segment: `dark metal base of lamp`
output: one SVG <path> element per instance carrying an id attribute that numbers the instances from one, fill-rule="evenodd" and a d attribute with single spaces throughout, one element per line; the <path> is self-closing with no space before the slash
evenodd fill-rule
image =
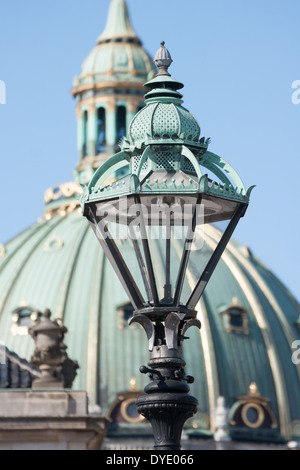
<path id="1" fill-rule="evenodd" d="M 188 418 L 192 417 L 197 410 L 198 400 L 192 396 L 181 393 L 154 393 L 152 394 L 143 396 L 138 398 L 136 402 L 138 412 L 144 416 L 150 423 L 152 427 L 155 441 L 154 450 L 180 450 L 181 446 L 180 442 L 184 424 Z"/>
<path id="2" fill-rule="evenodd" d="M 199 319 L 192 318 L 186 321 L 185 315 L 174 312 L 168 312 L 162 316 L 162 320 L 153 324 L 146 315 L 135 315 L 129 322 L 130 324 L 134 322 L 140 323 L 147 333 L 150 355 L 149 368 L 145 366 L 140 366 L 140 373 L 148 374 L 152 382 L 145 387 L 145 395 L 137 399 L 136 404 L 138 412 L 142 415 L 151 423 L 154 435 L 155 442 L 154 449 L 159 450 L 181 450 L 180 441 L 183 427 L 187 419 L 191 417 L 197 412 L 198 400 L 189 394 L 190 389 L 187 383 L 194 383 L 194 378 L 190 376 L 185 376 L 184 369 L 186 364 L 182 357 L 182 343 L 186 338 L 185 333 L 192 326 L 201 327 Z"/>

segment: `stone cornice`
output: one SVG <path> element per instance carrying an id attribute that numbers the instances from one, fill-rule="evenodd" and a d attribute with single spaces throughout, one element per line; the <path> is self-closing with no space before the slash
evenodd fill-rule
<path id="1" fill-rule="evenodd" d="M 115 89 L 117 94 L 118 90 L 125 88 L 132 90 L 136 90 L 145 93 L 145 89 L 142 82 L 133 81 L 135 82 L 127 81 L 109 81 L 105 82 L 94 82 L 86 84 L 75 86 L 71 89 L 71 93 L 74 97 L 79 94 L 84 92 L 91 91 L 95 91 L 109 89 Z M 131 97 L 134 95 L 130 95 Z"/>

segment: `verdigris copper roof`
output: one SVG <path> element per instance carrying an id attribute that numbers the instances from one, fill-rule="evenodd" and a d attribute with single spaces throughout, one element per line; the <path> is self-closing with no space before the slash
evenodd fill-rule
<path id="1" fill-rule="evenodd" d="M 98 39 L 98 43 L 109 42 L 107 41 L 125 40 L 123 41 L 129 40 L 131 43 L 133 39 L 134 41 L 140 42 L 133 28 L 131 23 L 127 6 L 125 0 L 112 0 L 110 4 L 106 25 L 104 30 Z"/>
<path id="2" fill-rule="evenodd" d="M 13 311 L 24 302 L 40 311 L 50 308 L 56 318 L 61 319 L 69 332 L 65 339 L 69 355 L 79 362 L 80 368 L 74 385 L 74 389 L 87 389 L 91 402 L 100 404 L 106 413 L 120 392 L 128 389 L 131 378 L 135 376 L 138 389 L 142 390 L 147 380 L 139 371 L 139 366 L 148 362 L 147 341 L 143 331 L 136 325 L 128 326 L 125 314 L 128 300 L 116 276 L 92 233 L 79 212 L 75 211 L 63 215 L 55 214 L 50 220 L 43 220 L 29 228 L 5 245 L 0 262 L 0 339 L 9 349 L 30 360 L 34 345 L 30 335 L 16 333 L 13 320 Z M 299 366 L 291 361 L 293 341 L 299 338 L 298 322 L 300 307 L 296 300 L 275 276 L 244 246 L 233 240 L 229 244 L 197 308 L 202 327 L 201 332 L 191 330 L 189 344 L 184 351 L 189 373 L 196 377 L 191 391 L 200 400 L 199 413 L 189 428 L 201 433 L 210 433 L 211 413 L 219 395 L 224 395 L 228 407 L 233 405 L 238 397 L 246 394 L 251 383 L 255 381 L 262 396 L 269 398 L 269 405 L 276 418 L 276 427 L 272 430 L 273 437 L 287 439 L 299 436 L 300 405 L 299 400 Z M 246 312 L 248 329 L 228 328 L 224 312 L 238 305 Z M 212 251 L 219 236 L 217 228 L 210 227 L 208 242 L 204 249 Z M 187 282 L 194 283 L 194 276 L 192 268 L 187 274 Z M 156 263 L 164 264 L 159 258 Z"/>

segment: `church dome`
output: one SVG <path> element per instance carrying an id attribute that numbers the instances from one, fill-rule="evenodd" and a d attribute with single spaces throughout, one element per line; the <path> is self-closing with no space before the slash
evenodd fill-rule
<path id="1" fill-rule="evenodd" d="M 155 73 L 154 66 L 150 57 L 140 44 L 134 43 L 108 42 L 110 43 L 100 43 L 93 49 L 83 63 L 80 75 L 76 81 L 76 85 L 81 85 L 96 82 L 107 82 L 123 80 L 130 81 L 136 81 L 145 82 Z"/>
<path id="2" fill-rule="evenodd" d="M 29 360 L 35 346 L 27 331 L 31 323 L 30 312 L 43 312 L 46 308 L 69 329 L 66 338 L 69 356 L 77 360 L 80 366 L 73 388 L 87 390 L 92 404 L 100 404 L 103 413 L 113 415 L 112 427 L 122 433 L 123 425 L 128 433 L 146 425 L 130 419 L 127 415 L 114 414 L 114 408 L 120 405 L 120 396 L 132 393 L 132 382 L 137 397 L 148 381 L 139 371 L 139 366 L 148 362 L 147 341 L 143 330 L 137 325 L 128 326 L 127 320 L 132 314 L 132 308 L 122 287 L 90 228 L 77 208 L 65 213 L 56 213 L 50 218 L 41 220 L 2 247 L 0 263 L 0 282 L 2 287 L 0 297 L 0 323 L 1 339 L 9 349 Z M 238 433 L 239 438 L 273 441 L 278 441 L 299 438 L 300 405 L 299 400 L 299 367 L 291 361 L 292 344 L 299 336 L 299 304 L 284 285 L 247 248 L 232 239 L 215 271 L 197 308 L 203 329 L 192 331 L 184 353 L 188 373 L 192 373 L 196 379 L 190 390 L 199 400 L 199 412 L 187 425 L 186 432 L 193 435 L 208 436 L 212 433 L 212 411 L 219 396 L 223 396 L 234 418 L 231 422 L 231 433 Z M 218 238 L 218 230 L 211 226 L 206 250 L 211 250 Z M 238 412 L 246 399 L 250 416 Z M 188 282 L 194 282 L 192 269 L 188 274 Z"/>

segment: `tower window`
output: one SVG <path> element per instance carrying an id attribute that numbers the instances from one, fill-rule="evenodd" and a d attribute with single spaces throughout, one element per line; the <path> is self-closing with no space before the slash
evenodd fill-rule
<path id="1" fill-rule="evenodd" d="M 82 152 L 83 158 L 87 156 L 88 152 L 88 112 L 86 111 L 84 111 L 83 118 L 83 143 Z"/>
<path id="2" fill-rule="evenodd" d="M 105 109 L 101 107 L 99 109 L 98 107 L 97 118 L 97 153 L 100 153 L 105 151 L 106 139 L 106 120 Z"/>
<path id="3" fill-rule="evenodd" d="M 125 106 L 119 106 L 118 105 L 117 110 L 116 127 L 117 125 L 116 132 L 116 145 L 126 134 L 126 110 Z"/>

